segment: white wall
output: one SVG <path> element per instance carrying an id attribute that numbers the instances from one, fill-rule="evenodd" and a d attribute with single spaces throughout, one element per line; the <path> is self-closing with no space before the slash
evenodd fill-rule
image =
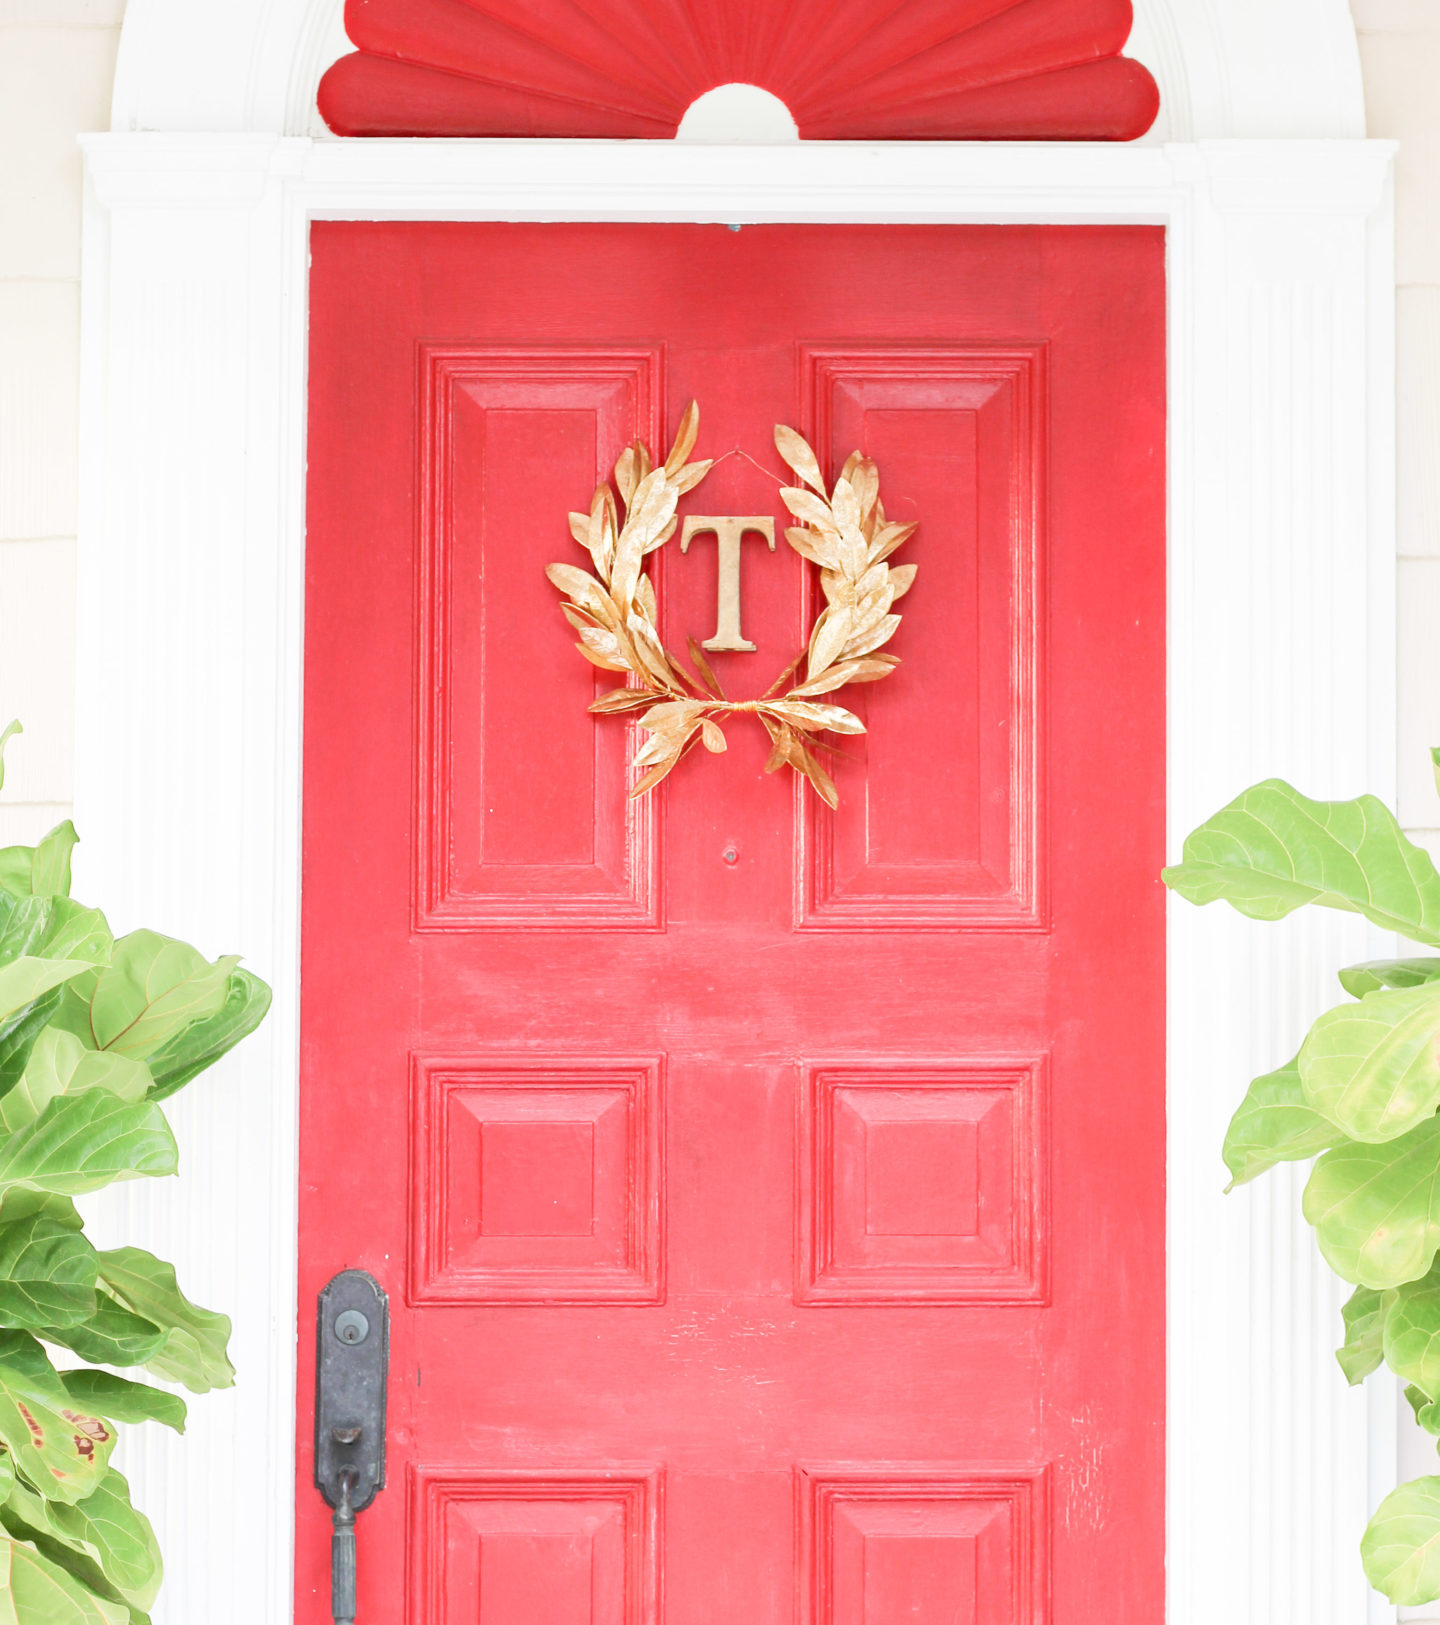
<path id="1" fill-rule="evenodd" d="M 123 0 L 0 0 L 0 725 L 19 715 L 27 732 L 11 742 L 0 820 L 0 845 L 29 841 L 68 814 L 73 782 L 74 622 L 81 164 L 75 134 L 106 128 Z"/>

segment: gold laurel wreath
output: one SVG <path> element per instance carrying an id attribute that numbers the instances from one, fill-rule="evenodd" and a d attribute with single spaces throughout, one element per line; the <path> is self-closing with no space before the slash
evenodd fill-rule
<path id="1" fill-rule="evenodd" d="M 885 561 L 918 527 L 886 520 L 875 463 L 854 451 L 828 494 L 812 447 L 784 424 L 775 426 L 776 449 L 803 485 L 781 488 L 782 500 L 800 524 L 785 531 L 794 551 L 818 566 L 827 607 L 818 616 L 803 650 L 759 700 L 729 701 L 695 638 L 687 639 L 695 673 L 664 648 L 659 634 L 656 595 L 642 562 L 675 533 L 677 500 L 703 480 L 714 460 L 687 462 L 698 435 L 699 405 L 690 402 L 665 462 L 657 467 L 638 438 L 619 456 L 613 475 L 626 516 L 621 524 L 615 492 L 607 481 L 596 488 L 589 512 L 569 514 L 571 534 L 592 558 L 596 574 L 562 562 L 547 566 L 546 576 L 570 600 L 560 607 L 581 638 L 576 648 L 597 667 L 625 674 L 632 682 L 601 694 L 588 708 L 601 715 L 646 709 L 638 722 L 651 736 L 636 754 L 633 766 L 646 769 L 629 794 L 639 797 L 661 782 L 697 742 L 716 753 L 728 748 L 717 715 L 756 714 L 772 741 L 766 773 L 789 763 L 833 809 L 838 801 L 835 785 L 813 753 L 818 733 L 862 734 L 866 725 L 844 706 L 814 700 L 847 684 L 883 679 L 900 661 L 879 652 L 901 623 L 891 608 L 915 580 L 916 565 L 890 566 Z M 772 698 L 805 661 L 805 681 Z"/>

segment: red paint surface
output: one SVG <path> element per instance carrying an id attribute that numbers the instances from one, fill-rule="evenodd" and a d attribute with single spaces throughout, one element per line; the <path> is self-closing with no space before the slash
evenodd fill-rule
<path id="1" fill-rule="evenodd" d="M 369 1267 L 393 1295 L 390 1486 L 360 1521 L 361 1619 L 422 1625 L 1041 1625 L 1109 1625 L 1162 1617 L 1163 1315 L 1163 241 L 1153 229 L 328 225 L 314 227 L 307 668 L 297 1620 L 325 1620 L 329 1526 L 309 1477 L 314 1294 L 335 1269 Z M 633 431 L 657 441 L 692 394 L 702 403 L 702 453 L 742 448 L 769 468 L 777 418 L 810 432 L 832 469 L 856 442 L 878 458 L 887 510 L 920 520 L 895 676 L 856 693 L 873 731 L 837 764 L 838 814 L 762 770 L 764 735 L 735 718 L 726 756 L 691 756 L 650 802 L 626 804 L 626 728 L 584 710 L 600 679 L 575 653 L 542 567 L 577 555 L 565 522 Z M 760 651 L 716 657 L 733 696 L 762 692 L 799 645 L 810 603 L 800 559 L 784 547 L 744 558 L 744 627 Z M 670 640 L 714 626 L 714 550 L 666 548 L 658 591 Z M 730 456 L 681 510 L 783 517 L 770 474 Z"/>
<path id="2" fill-rule="evenodd" d="M 1133 22 L 1130 0 L 849 0 L 727 1 L 698 9 L 681 0 L 611 0 L 602 6 L 543 0 L 346 0 L 346 31 L 359 49 L 332 66 L 319 86 L 319 109 L 331 128 L 342 135 L 628 137 L 669 138 L 694 99 L 721 84 L 745 81 L 769 90 L 788 105 L 803 137 L 814 139 L 972 139 L 1129 140 L 1145 133 L 1158 113 L 1158 89 L 1145 67 L 1120 55 Z"/>

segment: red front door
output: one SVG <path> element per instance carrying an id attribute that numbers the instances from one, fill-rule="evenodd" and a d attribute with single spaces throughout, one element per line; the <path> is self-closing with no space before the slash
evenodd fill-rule
<path id="1" fill-rule="evenodd" d="M 1163 238 L 1149 229 L 328 224 L 313 229 L 307 680 L 297 1620 L 328 1620 L 328 1517 L 309 1481 L 314 1294 L 342 1266 L 368 1267 L 392 1295 L 389 1486 L 360 1520 L 360 1621 L 381 1625 L 1146 1625 L 1163 1617 L 1163 623 Z M 768 743 L 752 717 L 730 721 L 726 755 L 692 754 L 651 798 L 628 803 L 629 725 L 585 710 L 609 681 L 575 653 L 544 566 L 585 560 L 566 528 L 632 435 L 663 446 L 692 395 L 714 470 L 680 513 L 784 517 L 771 426 L 794 423 L 834 474 L 854 447 L 875 459 L 890 516 L 920 521 L 892 678 L 841 694 L 870 727 L 835 763 L 839 811 L 764 763 Z M 814 609 L 805 564 L 752 538 L 742 555 L 742 629 L 758 650 L 713 657 L 731 696 L 759 695 L 799 649 Z M 661 617 L 671 647 L 716 627 L 716 543 L 658 554 Z"/>

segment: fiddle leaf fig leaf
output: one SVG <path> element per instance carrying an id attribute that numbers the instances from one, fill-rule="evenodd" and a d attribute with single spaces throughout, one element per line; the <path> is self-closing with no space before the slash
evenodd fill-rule
<path id="1" fill-rule="evenodd" d="M 72 979 L 93 971 L 93 963 L 85 960 L 54 959 L 31 956 L 22 956 L 6 964 L 0 964 L 0 1020 L 10 1017 L 31 1005 L 44 994 Z"/>
<path id="2" fill-rule="evenodd" d="M 34 1546 L 0 1536 L 0 1625 L 93 1625 L 132 1625 L 133 1615 L 123 1603 L 107 1601 L 67 1571 L 41 1554 Z"/>
<path id="3" fill-rule="evenodd" d="M 1369 993 L 1357 1003 L 1339 1006 L 1318 1018 L 1301 1048 L 1297 1062 L 1306 1103 L 1354 1139 L 1379 1143 L 1395 1139 L 1435 1112 L 1440 1102 L 1440 981 L 1416 987 Z"/>
<path id="4" fill-rule="evenodd" d="M 142 1059 L 164 1046 L 192 1022 L 219 1015 L 225 1005 L 229 979 L 239 959 L 230 955 L 211 964 L 191 946 L 145 929 L 116 940 L 109 963 L 92 977 L 77 980 L 64 997 L 55 1021 L 92 1047 Z"/>
<path id="5" fill-rule="evenodd" d="M 1419 1279 L 1429 1271 L 1440 1242 L 1440 1118 L 1431 1118 L 1399 1139 L 1382 1144 L 1349 1142 L 1323 1154 L 1312 1171 L 1303 1198 L 1304 1216 L 1315 1229 L 1322 1254 L 1339 1275 L 1353 1283 L 1383 1290 Z"/>
<path id="6" fill-rule="evenodd" d="M 46 1341 L 67 1347 L 84 1359 L 100 1364 L 119 1366 L 144 1365 L 161 1351 L 166 1341 L 165 1331 L 149 1320 L 133 1312 L 100 1290 L 91 1316 L 73 1325 L 48 1327 L 40 1333 Z"/>
<path id="7" fill-rule="evenodd" d="M 1386 1310 L 1383 1327 L 1383 1353 L 1385 1361 L 1399 1377 L 1430 1395 L 1440 1392 L 1440 1275 L 1433 1269 L 1420 1281 L 1407 1283 L 1394 1291 Z"/>
<path id="8" fill-rule="evenodd" d="M 101 1282 L 129 1308 L 164 1329 L 166 1337 L 159 1351 L 144 1362 L 148 1369 L 164 1380 L 178 1382 L 196 1394 L 233 1385 L 234 1371 L 226 1353 L 232 1325 L 228 1317 L 202 1308 L 189 1301 L 179 1289 L 173 1267 L 141 1249 L 123 1248 L 99 1254 Z"/>
<path id="9" fill-rule="evenodd" d="M 1388 809 L 1372 795 L 1341 802 L 1311 801 L 1282 780 L 1271 779 L 1251 787 L 1192 833 L 1185 841 L 1181 864 L 1164 870 L 1164 883 L 1192 902 L 1203 905 L 1221 898 L 1253 919 L 1277 920 L 1308 902 L 1361 914 L 1380 927 L 1440 947 L 1440 877 L 1427 853 L 1409 841 Z"/>
<path id="10" fill-rule="evenodd" d="M 144 1384 L 131 1381 L 104 1371 L 82 1368 L 58 1372 L 61 1382 L 77 1405 L 115 1421 L 131 1423 L 154 1420 L 183 1435 L 187 1416 L 187 1403 L 181 1396 Z"/>
<path id="11" fill-rule="evenodd" d="M 34 896 L 69 896 L 71 880 L 71 859 L 78 837 L 72 822 L 66 819 L 42 839 L 35 849 L 31 870 L 30 889 Z"/>
<path id="12" fill-rule="evenodd" d="M 76 1227 L 41 1213 L 0 1226 L 0 1324 L 37 1331 L 77 1324 L 93 1314 L 96 1306 L 95 1287 L 98 1263 L 93 1247 Z"/>
<path id="13" fill-rule="evenodd" d="M 223 1005 L 215 1014 L 194 1021 L 146 1058 L 153 1081 L 151 1099 L 166 1099 L 221 1057 L 258 1026 L 269 1009 L 272 994 L 266 984 L 246 970 L 237 968 L 228 977 Z"/>
<path id="14" fill-rule="evenodd" d="M 1440 1434 L 1440 1406 L 1436 1406 L 1427 1393 L 1413 1383 L 1404 1389 L 1404 1396 L 1411 1407 L 1417 1423 L 1426 1431 L 1433 1435 Z"/>
<path id="15" fill-rule="evenodd" d="M 30 1483 L 43 1486 L 47 1498 L 73 1503 L 91 1494 L 102 1479 L 115 1441 L 114 1428 L 106 1421 L 75 1406 L 37 1340 L 22 1331 L 0 1331 L 0 1437 L 19 1470 Z"/>
<path id="16" fill-rule="evenodd" d="M 77 1095 L 91 1089 L 104 1089 L 126 1102 L 137 1103 L 145 1099 L 152 1083 L 150 1072 L 144 1064 L 119 1054 L 88 1049 L 73 1034 L 51 1028 L 38 1036 L 20 1082 L 0 1100 L 0 1130 L 15 1133 L 39 1116 L 52 1099 Z"/>
<path id="17" fill-rule="evenodd" d="M 1440 1477 L 1423 1477 L 1400 1486 L 1384 1498 L 1364 1533 L 1361 1545 L 1362 1560 L 1369 1583 L 1398 1606 L 1414 1606 L 1440 1597 Z"/>
<path id="18" fill-rule="evenodd" d="M 49 1023 L 59 1003 L 61 990 L 58 987 L 0 1021 L 0 1097 L 7 1093 L 22 1075 L 36 1040 Z"/>
<path id="19" fill-rule="evenodd" d="M 1231 1120 L 1224 1143 L 1223 1157 L 1232 1175 L 1231 1188 L 1248 1182 L 1280 1162 L 1307 1159 L 1343 1142 L 1346 1136 L 1311 1108 L 1304 1097 L 1295 1060 L 1285 1066 L 1253 1080 L 1245 1098 Z"/>
<path id="20" fill-rule="evenodd" d="M 1393 1294 L 1381 1293 L 1366 1287 L 1358 1287 L 1341 1309 L 1346 1333 L 1345 1342 L 1335 1353 L 1349 1385 L 1356 1386 L 1381 1365 L 1384 1358 L 1383 1338 L 1386 1308 Z"/>
<path id="21" fill-rule="evenodd" d="M 1367 962 L 1346 967 L 1338 973 L 1342 988 L 1356 998 L 1384 989 L 1412 988 L 1440 979 L 1440 958 L 1413 957 L 1404 959 Z"/>
<path id="22" fill-rule="evenodd" d="M 18 1483 L 0 1510 L 0 1522 L 13 1537 L 30 1540 L 44 1556 L 105 1599 L 143 1610 L 153 1605 L 162 1577 L 161 1555 L 150 1523 L 131 1504 L 128 1482 L 112 1467 L 89 1497 L 75 1504 L 53 1503 Z"/>
<path id="23" fill-rule="evenodd" d="M 37 1118 L 7 1138 L 0 1138 L 0 1191 L 15 1184 L 46 1194 L 72 1196 L 96 1190 L 117 1180 L 175 1174 L 178 1165 L 175 1141 L 161 1110 L 151 1102 L 129 1103 L 105 1089 L 90 1089 L 77 1095 L 63 1095 L 49 1101 Z"/>

